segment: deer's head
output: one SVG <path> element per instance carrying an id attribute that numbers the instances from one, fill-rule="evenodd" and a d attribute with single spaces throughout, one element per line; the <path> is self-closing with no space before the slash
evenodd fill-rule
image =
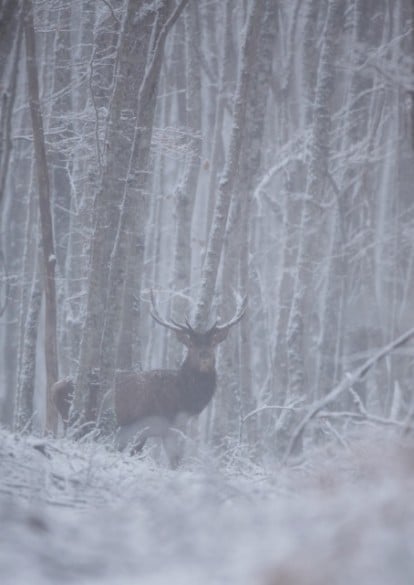
<path id="1" fill-rule="evenodd" d="M 188 365 L 193 369 L 202 372 L 209 372 L 215 370 L 215 350 L 218 344 L 225 340 L 232 326 L 238 323 L 244 315 L 247 308 L 247 298 L 244 298 L 235 315 L 230 321 L 219 325 L 216 320 L 214 325 L 203 331 L 198 330 L 192 327 L 187 317 L 184 323 L 180 323 L 172 319 L 168 320 L 161 317 L 158 311 L 155 301 L 153 292 L 151 289 L 151 314 L 155 321 L 161 325 L 175 332 L 178 341 L 187 347 L 188 351 L 185 362 Z"/>

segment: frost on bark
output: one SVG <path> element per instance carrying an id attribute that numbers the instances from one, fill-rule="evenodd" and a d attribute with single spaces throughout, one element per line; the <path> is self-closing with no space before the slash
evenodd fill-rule
<path id="1" fill-rule="evenodd" d="M 226 251 L 224 255 L 224 267 L 222 272 L 223 304 L 228 307 L 229 315 L 234 309 L 234 290 L 238 290 L 243 295 L 248 295 L 251 305 L 253 296 L 250 287 L 250 270 L 249 261 L 251 250 L 251 202 L 254 188 L 261 170 L 263 139 L 267 104 L 272 72 L 273 55 L 277 28 L 277 8 L 271 1 L 265 2 L 265 10 L 255 66 L 253 70 L 247 101 L 245 128 L 245 137 L 249 138 L 243 141 L 241 152 L 236 191 L 239 197 L 232 199 L 229 223 L 233 232 L 226 234 Z M 239 366 L 239 379 L 235 379 L 236 360 L 234 354 L 234 344 L 228 344 L 222 348 L 223 361 L 229 365 L 226 375 L 226 381 L 223 385 L 223 409 L 218 409 L 225 425 L 227 420 L 232 420 L 233 424 L 239 424 L 239 416 L 235 421 L 235 391 L 239 393 L 240 414 L 242 418 L 256 407 L 256 398 L 253 393 L 251 361 L 251 327 L 250 316 L 248 311 L 240 323 Z M 252 448 L 256 440 L 255 425 L 257 418 L 251 418 L 244 426 L 244 438 Z"/>
<path id="2" fill-rule="evenodd" d="M 75 376 L 78 367 L 84 304 L 84 284 L 88 270 L 87 253 L 91 229 L 93 200 L 97 185 L 100 145 L 99 137 L 100 119 L 96 99 L 96 65 L 99 60 L 99 50 L 102 44 L 99 33 L 101 29 L 96 23 L 96 2 L 89 0 L 79 5 L 72 5 L 74 19 L 78 19 L 81 25 L 73 41 L 72 59 L 76 65 L 72 74 L 73 83 L 78 90 L 73 92 L 71 102 L 73 109 L 81 114 L 75 117 L 70 117 L 71 127 L 77 139 L 76 146 L 71 153 L 72 158 L 70 173 L 68 177 L 71 181 L 70 209 L 68 215 L 68 232 L 66 236 L 67 251 L 64 272 L 64 302 L 61 320 L 61 324 L 64 330 L 61 334 L 63 349 L 67 354 L 61 362 L 61 375 Z M 115 39 L 111 38 L 112 44 L 107 41 L 106 50 L 112 54 L 116 51 L 116 34 Z M 94 36 L 95 25 L 98 30 Z"/>
<path id="3" fill-rule="evenodd" d="M 119 38 L 116 75 L 107 125 L 107 150 L 99 188 L 96 192 L 93 209 L 93 226 L 87 287 L 87 298 L 80 349 L 80 360 L 77 378 L 75 400 L 76 409 L 83 412 L 87 420 L 92 420 L 96 413 L 85 413 L 86 404 L 90 403 L 88 397 L 90 376 L 96 376 L 100 365 L 100 351 L 107 300 L 108 274 L 110 263 L 110 258 L 118 228 L 120 210 L 122 203 L 122 188 L 127 179 L 131 146 L 137 111 L 136 97 L 139 91 L 139 86 L 144 74 L 147 54 L 150 41 L 150 30 L 153 25 L 155 15 L 151 10 L 143 21 L 137 17 L 135 3 L 130 1 L 127 6 Z"/>
<path id="4" fill-rule="evenodd" d="M 233 105 L 233 122 L 224 170 L 219 184 L 214 214 L 201 276 L 201 283 L 195 318 L 196 326 L 202 327 L 208 322 L 211 306 L 213 299 L 224 240 L 231 199 L 235 185 L 239 164 L 240 155 L 245 128 L 247 99 L 253 69 L 256 62 L 256 54 L 265 4 L 264 2 L 253 2 L 247 19 L 241 51 L 241 59 L 237 85 Z"/>
<path id="5" fill-rule="evenodd" d="M 122 324 L 117 354 L 117 368 L 122 369 L 131 369 L 136 364 L 142 364 L 142 359 L 140 341 L 142 335 L 141 322 L 141 293 L 144 264 L 145 242 L 147 229 L 148 201 L 148 177 L 150 173 L 150 148 L 153 130 L 157 91 L 161 70 L 165 55 L 165 45 L 170 32 L 179 20 L 183 11 L 188 4 L 188 0 L 182 0 L 176 5 L 170 2 L 165 5 L 164 10 L 160 15 L 154 37 L 154 43 L 155 47 L 148 64 L 146 74 L 140 90 L 139 103 L 139 125 L 147 130 L 136 143 L 133 155 L 136 161 L 135 166 L 135 171 L 138 200 L 137 223 L 135 231 L 132 231 L 129 260 L 131 269 L 127 271 L 125 282 L 125 291 L 122 310 Z"/>
<path id="6" fill-rule="evenodd" d="M 334 253 L 329 267 L 331 271 L 327 291 L 334 299 L 334 308 L 327 301 L 321 313 L 319 370 L 316 389 L 319 396 L 328 391 L 331 383 L 325 372 L 339 376 L 339 366 L 332 367 L 332 347 L 336 349 L 335 359 L 339 359 L 341 350 L 344 354 L 363 353 L 379 343 L 377 326 L 379 322 L 376 312 L 379 300 L 376 295 L 373 276 L 375 269 L 374 255 L 368 252 L 360 255 L 360 250 L 369 250 L 372 245 L 372 234 L 367 226 L 373 224 L 377 202 L 382 204 L 384 200 L 377 191 L 372 191 L 367 185 L 367 178 L 370 172 L 370 159 L 376 143 L 377 126 L 384 103 L 384 96 L 381 90 L 381 79 L 377 79 L 377 74 L 367 76 L 360 68 L 366 58 L 360 52 L 351 50 L 352 57 L 348 85 L 344 93 L 347 97 L 344 124 L 343 142 L 336 147 L 339 152 L 348 153 L 354 150 L 359 153 L 358 157 L 352 156 L 349 165 L 346 161 L 336 173 L 337 194 L 338 237 L 344 239 Z M 371 13 L 364 0 L 356 0 L 349 14 L 352 31 L 350 42 L 352 49 L 368 43 L 374 29 L 377 47 L 386 46 L 389 39 L 388 27 L 383 25 L 381 31 L 381 20 L 372 27 Z M 353 389 L 365 405 L 367 396 L 367 380 L 357 380 Z M 381 168 L 386 172 L 392 165 L 391 159 Z M 340 360 L 345 368 L 352 367 L 346 360 Z M 352 399 L 344 396 L 342 404 L 347 400 L 352 408 Z M 381 364 L 377 370 L 386 368 Z M 386 372 L 382 382 L 386 382 Z M 357 365 L 358 360 L 351 365 Z M 337 291 L 332 290 L 336 285 Z M 335 341 L 335 328 L 337 332 Z"/>
<path id="7" fill-rule="evenodd" d="M 306 0 L 305 7 L 305 19 L 303 35 L 304 36 L 303 49 L 303 82 L 304 96 L 308 105 L 304 108 L 305 118 L 305 125 L 312 123 L 313 110 L 313 106 L 315 95 L 315 85 L 318 62 L 318 18 L 323 3 L 318 0 Z"/>
<path id="8" fill-rule="evenodd" d="M 411 147 L 414 152 L 414 91 L 411 91 L 410 99 L 411 103 Z M 414 2 L 411 2 L 410 19 L 409 21 L 411 26 L 411 51 L 414 52 Z M 414 75 L 414 64 L 413 62 L 412 70 Z"/>
<path id="9" fill-rule="evenodd" d="M 130 292 L 130 287 L 126 287 L 128 261 L 133 254 L 136 261 L 133 279 L 139 278 L 141 271 L 146 213 L 146 186 L 156 91 L 166 37 L 188 0 L 184 0 L 172 11 L 172 2 L 168 0 L 150 10 L 142 13 L 131 0 L 126 11 L 119 43 L 117 71 L 108 124 L 106 160 L 100 188 L 95 199 L 95 225 L 92 239 L 86 315 L 81 345 L 80 362 L 75 399 L 88 422 L 96 419 L 102 396 L 98 396 L 92 412 L 85 412 L 86 404 L 93 404 L 88 398 L 88 378 L 92 375 L 92 385 L 103 390 L 114 370 L 121 317 L 122 302 L 134 301 L 130 294 L 125 301 L 124 290 Z"/>
<path id="10" fill-rule="evenodd" d="M 189 292 L 191 272 L 192 247 L 191 240 L 191 234 L 194 205 L 196 199 L 202 152 L 201 121 L 202 106 L 201 97 L 201 65 L 199 49 L 200 30 L 199 23 L 199 7 L 193 1 L 189 6 L 185 15 L 186 61 L 186 131 L 190 136 L 189 149 L 186 155 L 184 171 L 175 192 L 175 212 L 176 216 L 174 262 L 172 279 L 174 290 L 180 294 L 173 304 L 174 309 L 173 314 L 181 321 L 188 310 L 188 303 L 185 298 Z M 175 345 L 170 353 L 170 362 L 174 364 L 182 353 L 182 348 Z"/>
<path id="11" fill-rule="evenodd" d="M 124 297 L 114 296 L 110 297 L 107 325 L 110 332 L 111 323 L 118 327 L 119 337 L 112 354 L 102 351 L 102 366 L 109 376 L 116 365 L 120 369 L 132 369 L 136 362 L 142 362 L 139 351 L 140 319 L 140 295 L 144 265 L 145 239 L 147 224 L 148 192 L 147 194 L 150 162 L 150 150 L 153 130 L 157 91 L 167 38 L 170 31 L 180 16 L 188 1 L 182 0 L 176 7 L 170 2 L 166 2 L 159 11 L 153 41 L 154 49 L 148 57 L 148 62 L 143 80 L 139 91 L 136 130 L 132 149 L 128 183 L 128 188 L 125 192 L 119 230 L 111 259 L 110 286 L 115 291 L 114 284 L 124 284 Z M 122 327 L 118 326 L 122 315 Z M 125 234 L 130 234 L 129 239 L 125 238 Z"/>
<path id="12" fill-rule="evenodd" d="M 71 97 L 71 85 L 72 79 L 71 58 L 71 4 L 65 4 L 58 9 L 57 28 L 54 41 L 54 56 L 52 89 L 54 97 L 49 118 L 49 125 L 48 130 L 52 136 L 56 136 L 52 154 L 49 158 L 49 164 L 51 171 L 51 179 L 53 198 L 54 223 L 56 238 L 56 252 L 57 266 L 60 276 L 64 275 L 65 269 L 67 246 L 67 235 L 69 231 L 69 222 L 71 189 L 69 175 L 71 168 L 70 139 L 73 138 L 73 129 L 70 121 L 69 114 L 73 109 Z"/>
<path id="13" fill-rule="evenodd" d="M 21 2 L 18 0 L 0 0 L 0 54 L 2 58 L 0 62 L 0 79 L 3 79 L 4 71 L 7 66 L 7 59 L 5 58 L 10 52 L 10 47 L 12 47 L 16 36 L 16 32 L 19 26 L 19 15 L 21 8 Z"/>
<path id="14" fill-rule="evenodd" d="M 359 193 L 346 194 L 347 184 L 355 184 L 354 190 L 359 191 L 360 187 L 356 170 L 352 164 L 343 166 L 343 170 L 337 179 L 336 208 L 332 213 L 330 247 L 326 261 L 326 284 L 321 296 L 321 313 L 319 330 L 317 367 L 315 383 L 315 398 L 320 398 L 341 378 L 341 357 L 344 347 L 347 292 L 349 285 L 347 276 L 350 264 L 350 248 L 346 244 L 352 237 L 351 233 L 361 221 L 359 208 L 350 202 L 359 197 Z M 361 57 L 356 52 L 353 56 L 353 67 L 349 75 L 349 81 L 346 87 L 347 109 L 345 117 L 343 143 L 339 145 L 345 153 L 367 136 L 367 121 L 369 117 L 366 110 L 369 99 L 368 90 L 373 82 L 360 73 Z M 363 42 L 370 16 L 362 0 L 356 0 L 350 15 L 352 24 L 351 47 L 360 46 Z M 366 335 L 352 335 L 356 342 L 352 342 L 352 351 L 362 351 L 370 346 Z M 362 388 L 365 382 L 357 381 L 355 388 L 365 403 Z M 355 231 L 360 232 L 362 226 L 360 224 Z"/>
<path id="15" fill-rule="evenodd" d="M 57 305 L 62 308 L 58 315 L 58 343 L 60 351 L 60 371 L 67 371 L 70 360 L 69 333 L 68 328 L 64 325 L 67 321 L 67 309 L 65 301 L 66 283 L 67 256 L 69 249 L 68 242 L 71 225 L 70 219 L 71 209 L 71 195 L 73 176 L 73 168 L 75 133 L 71 114 L 74 110 L 72 78 L 73 73 L 72 64 L 72 33 L 71 29 L 72 7 L 70 3 L 63 3 L 56 12 L 56 17 L 51 13 L 51 27 L 56 28 L 53 40 L 53 57 L 51 65 L 50 88 L 54 97 L 51 101 L 50 111 L 45 115 L 46 129 L 51 145 L 48 160 L 50 171 L 53 221 L 55 238 L 57 285 Z"/>
<path id="16" fill-rule="evenodd" d="M 305 198 L 302 207 L 300 225 L 300 237 L 292 302 L 289 315 L 287 335 L 288 353 L 288 400 L 307 399 L 307 383 L 305 365 L 305 315 L 312 305 L 312 274 L 317 262 L 316 241 L 320 219 L 319 205 L 323 203 L 324 190 L 328 167 L 331 117 L 330 112 L 330 100 L 334 90 L 335 68 L 335 54 L 336 44 L 341 28 L 343 3 L 339 0 L 330 0 L 319 62 L 315 97 Z M 291 420 L 291 424 L 295 425 L 295 421 Z"/>
<path id="17" fill-rule="evenodd" d="M 5 191 L 6 183 L 12 149 L 12 118 L 16 92 L 19 59 L 21 50 L 22 32 L 21 20 L 19 17 L 21 8 L 20 3 L 14 0 L 0 0 L 0 114 L 0 204 L 2 204 Z"/>
<path id="18" fill-rule="evenodd" d="M 50 389 L 52 385 L 58 378 L 58 367 L 56 319 L 55 257 L 49 181 L 42 116 L 39 97 L 39 87 L 36 57 L 35 35 L 31 0 L 25 0 L 24 7 L 24 25 L 25 33 L 27 73 L 30 111 L 33 130 L 34 148 L 37 172 L 41 235 L 41 242 L 43 254 L 43 284 L 45 296 L 45 355 L 47 388 L 46 389 L 46 432 L 57 432 L 57 414 L 50 397 Z"/>
<path id="19" fill-rule="evenodd" d="M 273 1 L 269 0 L 266 4 L 261 40 L 258 51 L 257 64 L 254 70 L 247 113 L 246 134 L 250 139 L 244 142 L 242 153 L 239 186 L 239 193 L 243 203 L 240 236 L 241 247 L 240 252 L 240 281 L 242 294 L 248 294 L 254 307 L 254 293 L 250 286 L 250 275 L 251 241 L 254 234 L 252 226 L 252 196 L 263 162 L 262 152 L 264 143 L 263 138 L 266 119 L 266 109 L 271 81 L 274 50 L 278 20 L 278 9 Z M 251 313 L 247 312 L 240 324 L 240 387 L 242 411 L 242 418 L 257 406 L 257 397 L 253 392 L 252 362 L 251 361 L 252 333 Z M 245 425 L 245 430 L 249 444 L 253 449 L 257 449 L 257 417 L 249 420 Z"/>
<path id="20" fill-rule="evenodd" d="M 0 159 L 0 200 L 2 223 L 2 240 L 0 246 L 0 255 L 6 259 L 9 273 L 14 275 L 20 264 L 21 228 L 22 224 L 21 217 L 24 213 L 24 204 L 11 195 L 7 195 L 13 175 L 11 171 L 14 151 L 14 147 L 12 138 L 17 118 L 14 108 L 18 91 L 17 87 L 23 35 L 23 24 L 20 15 L 21 4 L 12 0 L 3 0 L 0 4 Z M 19 285 L 14 278 L 9 277 L 8 286 L 8 301 L 6 310 L 4 336 L 6 340 L 3 351 L 4 366 L 4 396 L 1 402 L 0 417 L 0 423 L 7 425 L 12 425 L 13 417 L 16 381 L 18 335 L 15 323 L 18 312 L 18 301 Z M 14 238 L 7 237 L 7 227 L 11 224 L 15 225 Z"/>
<path id="21" fill-rule="evenodd" d="M 14 412 L 14 430 L 29 432 L 32 430 L 32 422 L 34 411 L 34 393 L 36 366 L 36 350 L 42 295 L 41 283 L 38 277 L 36 268 L 29 302 L 29 306 L 24 326 L 22 356 L 22 359 Z"/>
<path id="22" fill-rule="evenodd" d="M 223 147 L 223 125 L 226 106 L 229 100 L 229 80 L 232 79 L 231 73 L 232 55 L 232 15 L 234 7 L 231 2 L 226 2 L 224 9 L 224 40 L 220 62 L 219 85 L 212 140 L 212 146 L 211 159 L 209 164 L 210 168 L 208 187 L 207 229 L 210 229 L 214 207 L 217 185 L 217 180 L 219 173 L 222 169 Z"/>

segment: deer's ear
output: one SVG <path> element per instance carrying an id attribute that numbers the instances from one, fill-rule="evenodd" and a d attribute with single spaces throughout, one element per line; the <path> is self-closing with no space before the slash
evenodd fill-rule
<path id="1" fill-rule="evenodd" d="M 217 345 L 221 343 L 221 342 L 225 340 L 229 332 L 230 328 L 225 328 L 221 330 L 217 330 L 212 334 L 211 341 L 213 345 Z"/>
<path id="2" fill-rule="evenodd" d="M 190 337 L 186 332 L 176 331 L 176 336 L 179 342 L 183 344 L 187 347 L 190 347 L 191 343 Z"/>

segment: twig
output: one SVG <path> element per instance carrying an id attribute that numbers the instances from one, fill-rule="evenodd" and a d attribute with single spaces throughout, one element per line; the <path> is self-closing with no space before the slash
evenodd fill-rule
<path id="1" fill-rule="evenodd" d="M 122 23 L 116 15 L 112 6 L 108 0 L 101 0 L 107 7 L 109 10 L 114 20 L 120 25 Z"/>

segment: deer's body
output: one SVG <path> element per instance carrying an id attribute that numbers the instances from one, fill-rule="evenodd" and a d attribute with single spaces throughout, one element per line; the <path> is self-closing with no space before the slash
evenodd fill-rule
<path id="1" fill-rule="evenodd" d="M 132 373 L 120 373 L 116 376 L 114 397 L 117 422 L 119 426 L 116 435 L 116 446 L 122 450 L 129 447 L 131 453 L 138 453 L 142 448 L 149 437 L 160 437 L 172 467 L 176 466 L 181 458 L 184 447 L 184 439 L 188 419 L 201 413 L 211 401 L 216 389 L 216 375 L 214 355 L 214 349 L 200 339 L 199 344 L 189 347 L 186 359 L 178 370 L 156 370 Z"/>
<path id="2" fill-rule="evenodd" d="M 162 416 L 172 423 L 180 413 L 184 413 L 191 417 L 200 414 L 208 404 L 214 395 L 216 387 L 216 374 L 215 369 L 209 372 L 200 372 L 191 368 L 185 361 L 179 370 L 155 370 L 143 372 L 120 373 L 116 376 L 115 387 L 115 410 L 118 424 L 123 425 L 131 423 L 140 418 L 151 416 Z"/>

